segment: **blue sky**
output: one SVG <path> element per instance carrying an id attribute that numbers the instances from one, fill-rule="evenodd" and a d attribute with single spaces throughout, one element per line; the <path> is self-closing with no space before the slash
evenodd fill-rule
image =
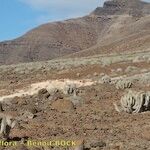
<path id="1" fill-rule="evenodd" d="M 33 28 L 41 24 L 54 21 L 67 19 L 68 18 L 72 18 L 76 17 L 83 16 L 89 13 L 93 10 L 98 6 L 102 6 L 102 5 L 105 0 L 0 0 L 0 41 L 12 39 L 16 38 Z M 150 3 L 150 0 L 146 0 L 149 1 Z"/>
<path id="2" fill-rule="evenodd" d="M 89 13 L 93 10 L 98 6 L 103 5 L 101 4 L 105 1 L 103 0 L 0 0 L 0 41 L 13 39 L 18 37 L 33 28 L 41 24 L 54 21 L 67 19 L 68 18 L 72 18 L 76 17 L 83 16 Z"/>

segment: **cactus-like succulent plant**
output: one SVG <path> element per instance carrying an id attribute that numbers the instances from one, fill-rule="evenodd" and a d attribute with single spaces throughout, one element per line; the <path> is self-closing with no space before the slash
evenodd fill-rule
<path id="1" fill-rule="evenodd" d="M 4 138 L 8 138 L 9 137 L 10 129 L 13 128 L 14 128 L 15 124 L 16 126 L 17 120 L 15 118 L 9 115 L 2 113 L 0 113 L 0 122 L 1 124 L 0 133 L 3 137 Z"/>
<path id="2" fill-rule="evenodd" d="M 139 113 L 143 111 L 148 111 L 146 110 L 150 109 L 150 92 L 138 91 L 132 91 L 130 90 L 122 96 L 120 101 L 121 105 L 121 108 L 118 107 L 117 104 L 114 104 L 116 111 L 118 111 L 119 112 L 124 111 L 128 113 Z"/>
<path id="3" fill-rule="evenodd" d="M 107 75 L 105 75 L 100 79 L 100 83 L 110 83 L 111 82 L 111 78 Z"/>
<path id="4" fill-rule="evenodd" d="M 133 84 L 130 80 L 122 79 L 123 80 L 119 80 L 116 84 L 116 88 L 118 89 L 122 89 L 131 88 Z"/>
<path id="5" fill-rule="evenodd" d="M 69 95 L 77 95 L 77 89 L 76 84 L 66 84 L 66 86 L 64 88 L 64 94 Z"/>

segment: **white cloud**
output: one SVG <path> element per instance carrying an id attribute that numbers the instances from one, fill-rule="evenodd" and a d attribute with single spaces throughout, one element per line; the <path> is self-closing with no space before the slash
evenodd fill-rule
<path id="1" fill-rule="evenodd" d="M 83 11 L 83 12 L 87 10 L 88 11 L 93 8 L 97 7 L 98 6 L 102 6 L 102 4 L 107 0 L 18 0 L 20 1 L 35 9 L 45 11 L 50 11 L 52 9 L 56 10 L 60 10 L 60 11 L 62 10 Z M 144 1 L 150 2 L 150 0 L 141 0 Z"/>
<path id="2" fill-rule="evenodd" d="M 78 11 L 82 13 L 83 12 L 88 12 L 98 6 L 104 2 L 104 0 L 18 0 L 28 5 L 33 8 L 38 10 L 50 12 L 54 10 L 56 10 L 60 12 L 63 11 L 68 12 L 66 11 L 73 12 Z"/>
<path id="3" fill-rule="evenodd" d="M 41 12 L 42 14 L 37 18 L 36 19 L 38 23 L 44 23 L 49 21 L 62 20 L 70 18 L 78 17 L 86 15 L 93 11 L 96 7 L 101 6 L 105 0 L 19 0 L 17 1 L 21 2 L 26 5 L 30 7 L 34 10 Z"/>

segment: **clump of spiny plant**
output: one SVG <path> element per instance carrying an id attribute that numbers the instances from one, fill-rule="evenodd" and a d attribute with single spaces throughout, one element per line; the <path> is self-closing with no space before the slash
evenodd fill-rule
<path id="1" fill-rule="evenodd" d="M 146 55 L 142 56 L 137 56 L 134 60 L 133 58 L 133 63 L 142 62 L 147 61 L 149 58 L 149 56 L 144 56 Z"/>
<path id="2" fill-rule="evenodd" d="M 131 88 L 133 84 L 130 80 L 124 79 L 122 79 L 118 81 L 115 86 L 116 86 L 117 89 L 122 89 Z"/>
<path id="3" fill-rule="evenodd" d="M 64 94 L 69 95 L 77 95 L 78 91 L 76 84 L 72 83 L 73 84 L 66 84 L 63 90 Z"/>
<path id="4" fill-rule="evenodd" d="M 126 73 L 134 73 L 139 71 L 139 68 L 134 66 L 128 66 L 125 70 Z"/>
<path id="5" fill-rule="evenodd" d="M 105 75 L 101 77 L 100 82 L 100 83 L 104 84 L 102 83 L 111 83 L 111 77 L 107 75 Z"/>
<path id="6" fill-rule="evenodd" d="M 15 117 L 4 112 L 0 112 L 0 134 L 3 139 L 8 139 L 9 138 L 9 134 L 11 129 L 14 128 L 15 124 L 16 126 L 17 120 Z"/>
<path id="7" fill-rule="evenodd" d="M 149 110 L 150 108 L 150 92 L 138 91 L 134 91 L 130 90 L 126 92 L 124 92 L 126 93 L 122 96 L 120 101 L 121 107 L 119 107 L 115 102 L 114 104 L 116 111 L 120 112 L 124 111 L 128 113 L 138 113 Z"/>

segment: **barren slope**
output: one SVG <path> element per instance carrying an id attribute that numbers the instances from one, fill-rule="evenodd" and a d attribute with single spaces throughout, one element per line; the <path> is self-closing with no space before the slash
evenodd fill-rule
<path id="1" fill-rule="evenodd" d="M 18 116 L 23 117 L 18 126 L 16 126 L 11 130 L 9 140 L 16 141 L 18 146 L 12 147 L 8 146 L 4 147 L 0 147 L 1 150 L 75 150 L 74 148 L 54 147 L 46 146 L 26 147 L 26 139 L 38 141 L 42 140 L 46 141 L 58 139 L 63 140 L 73 140 L 84 139 L 84 150 L 94 150 L 98 149 L 103 150 L 149 150 L 150 144 L 150 111 L 134 114 L 130 114 L 123 112 L 117 113 L 113 104 L 114 102 L 119 103 L 122 96 L 127 89 L 116 89 L 116 81 L 129 80 L 133 83 L 129 90 L 139 90 L 149 91 L 150 87 L 150 51 L 137 51 L 135 52 L 114 53 L 107 55 L 101 55 L 72 59 L 60 59 L 43 62 L 36 62 L 5 66 L 0 66 L 0 98 L 4 112 L 4 113 L 9 112 Z M 67 84 L 76 84 L 77 88 L 79 92 L 76 96 L 63 93 Z M 111 78 L 111 82 L 105 83 L 99 82 L 106 74 Z"/>
<path id="2" fill-rule="evenodd" d="M 8 64 L 22 62 L 26 62 L 42 60 L 47 60 L 55 58 L 61 56 L 79 51 L 90 47 L 96 44 L 96 43 L 98 36 L 104 28 L 105 22 L 109 23 L 110 21 L 111 20 L 107 20 L 103 23 L 102 19 L 87 16 L 87 17 L 71 20 L 61 22 L 51 23 L 46 24 L 32 30 L 26 34 L 22 37 L 15 40 L 6 42 L 2 42 L 0 45 L 0 58 L 1 64 L 6 63 Z"/>
<path id="3" fill-rule="evenodd" d="M 99 7 L 89 15 L 81 18 L 66 20 L 66 21 L 50 23 L 45 24 L 30 31 L 23 36 L 17 39 L 0 43 L 0 64 L 9 64 L 23 62 L 27 62 L 43 60 L 48 60 L 72 54 L 76 54 L 74 56 L 88 56 L 99 53 L 104 53 L 112 51 L 137 50 L 141 50 L 149 48 L 150 39 L 149 35 L 150 27 L 150 16 L 149 18 L 150 10 L 150 4 L 136 0 L 113 0 L 105 2 L 103 8 Z"/>
<path id="4" fill-rule="evenodd" d="M 116 18 L 112 25 L 111 24 L 106 32 L 105 30 L 105 34 L 102 39 L 99 40 L 95 46 L 94 44 L 94 46 L 76 53 L 66 56 L 68 57 L 82 57 L 95 55 L 100 54 L 117 52 L 130 51 L 137 51 L 141 50 L 141 51 L 149 49 L 150 45 L 150 15 L 147 15 L 141 18 L 136 19 L 131 16 L 127 15 L 116 15 L 118 16 L 113 16 L 113 18 Z"/>

